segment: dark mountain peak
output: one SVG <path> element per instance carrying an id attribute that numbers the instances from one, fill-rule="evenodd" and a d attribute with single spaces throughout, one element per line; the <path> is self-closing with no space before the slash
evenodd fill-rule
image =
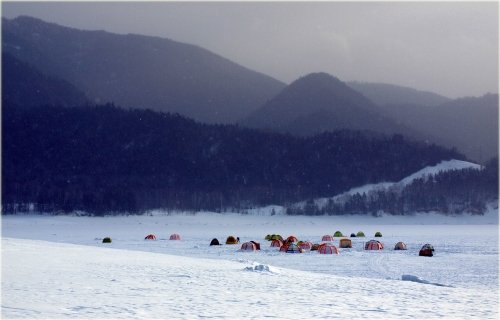
<path id="1" fill-rule="evenodd" d="M 167 112 L 174 112 L 194 118 L 199 121 L 215 123 L 233 123 L 245 117 L 279 92 L 285 86 L 282 82 L 242 66 L 200 47 L 163 38 L 130 34 L 116 34 L 103 31 L 90 31 L 74 29 L 43 21 L 32 17 L 21 16 L 11 20 L 2 19 L 2 51 L 10 53 L 18 59 L 31 65 L 47 75 L 65 80 L 73 84 L 95 103 L 113 102 L 122 106 L 146 108 Z"/>

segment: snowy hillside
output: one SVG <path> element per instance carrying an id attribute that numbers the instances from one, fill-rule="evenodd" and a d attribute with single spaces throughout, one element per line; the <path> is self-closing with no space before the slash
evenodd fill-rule
<path id="1" fill-rule="evenodd" d="M 439 173 L 453 170 L 474 169 L 481 169 L 480 165 L 469 162 L 454 159 L 447 161 L 443 161 L 434 166 L 426 167 L 397 182 L 385 182 L 374 184 L 370 184 L 354 188 L 346 192 L 331 198 L 321 198 L 315 200 L 316 205 L 321 208 L 331 199 L 335 201 L 342 201 L 352 195 L 358 194 L 369 194 L 373 192 L 388 190 L 400 190 L 404 187 L 410 184 L 415 180 L 421 178 L 426 178 Z M 302 206 L 306 203 L 302 202 L 298 206 Z"/>

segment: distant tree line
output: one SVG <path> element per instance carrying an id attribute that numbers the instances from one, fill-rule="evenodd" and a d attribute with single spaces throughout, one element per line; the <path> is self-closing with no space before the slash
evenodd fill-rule
<path id="1" fill-rule="evenodd" d="M 494 158 L 488 162 L 482 170 L 474 169 L 454 170 L 437 173 L 438 174 L 416 179 L 405 187 L 391 187 L 386 189 L 369 192 L 343 196 L 339 199 L 328 199 L 324 205 L 319 206 L 311 199 L 307 201 L 302 206 L 298 205 L 288 206 L 286 213 L 292 215 L 324 215 L 367 214 L 377 216 L 382 212 L 394 215 L 409 215 L 418 212 L 436 212 L 446 214 L 456 214 L 469 213 L 481 215 L 485 213 L 488 203 L 498 199 L 498 158 Z"/>
<path id="2" fill-rule="evenodd" d="M 100 214 L 115 212 L 139 212 L 155 208 L 223 211 L 228 209 L 235 210 L 270 204 L 284 205 L 310 198 L 330 196 L 360 185 L 385 181 L 397 181 L 426 166 L 433 165 L 443 160 L 465 158 L 456 151 L 405 139 L 401 135 L 383 136 L 354 131 L 336 131 L 305 138 L 241 128 L 234 125 L 210 125 L 202 124 L 175 114 L 160 113 L 147 110 L 126 110 L 109 105 L 68 108 L 51 106 L 28 108 L 21 108 L 11 105 L 2 107 L 2 213 L 9 213 L 25 210 L 29 204 L 35 211 L 64 213 L 79 210 Z M 421 188 L 433 187 L 421 182 L 424 186 L 415 185 L 413 194 L 417 195 Z"/>

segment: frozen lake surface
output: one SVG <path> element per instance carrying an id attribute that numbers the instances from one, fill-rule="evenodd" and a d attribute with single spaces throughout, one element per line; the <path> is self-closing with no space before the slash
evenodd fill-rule
<path id="1" fill-rule="evenodd" d="M 3 216 L 2 223 L 2 311 L 4 318 L 62 318 L 69 317 L 98 318 L 105 317 L 120 318 L 163 317 L 161 310 L 169 310 L 172 318 L 215 317 L 264 317 L 291 318 L 332 317 L 330 308 L 335 308 L 338 317 L 401 318 L 447 317 L 498 318 L 498 235 L 497 212 L 485 217 L 446 217 L 435 215 L 407 217 L 292 217 L 280 215 L 224 215 L 209 213 L 170 215 L 156 213 L 151 216 L 86 217 L 66 216 Z M 338 231 L 348 236 L 359 231 L 364 231 L 366 238 L 352 238 L 353 249 L 340 249 L 340 255 L 322 255 L 314 251 L 297 254 L 281 253 L 263 238 L 268 234 L 294 235 L 299 239 L 321 244 L 321 236 Z M 261 251 L 242 252 L 239 245 L 209 246 L 211 239 L 216 237 L 222 244 L 229 235 L 239 236 L 242 242 L 253 240 L 261 243 Z M 198 291 L 197 299 L 208 305 L 209 293 L 232 294 L 234 299 L 213 298 L 219 305 L 202 309 L 192 306 L 188 295 Z M 144 301 L 151 295 L 161 297 L 163 291 L 174 291 L 179 304 L 170 309 L 154 299 L 150 305 Z M 373 238 L 377 230 L 384 235 L 377 239 L 384 243 L 386 249 L 379 251 L 364 251 L 364 243 Z M 288 292 L 297 299 L 302 308 L 276 307 L 266 300 L 279 300 L 289 304 L 283 295 Z M 89 294 L 106 294 L 107 299 L 116 304 L 129 304 L 127 308 L 120 310 L 104 306 Z M 47 301 L 50 295 L 65 294 L 68 289 L 88 303 L 78 306 L 78 298 L 65 296 L 61 300 Z M 418 257 L 418 251 L 425 242 L 435 247 L 435 257 Z M 408 251 L 393 251 L 394 245 L 400 241 L 406 242 Z M 152 286 L 148 289 L 133 289 L 139 279 Z M 79 288 L 79 281 L 85 282 L 88 277 L 91 290 Z M 434 309 L 429 314 L 419 310 L 424 303 Z M 181 235 L 181 241 L 167 240 L 173 232 Z M 158 240 L 146 241 L 143 237 L 154 233 Z M 102 244 L 103 237 L 112 237 L 112 244 Z M 305 302 L 301 296 L 319 300 Z M 369 295 L 373 296 L 374 306 L 369 305 Z M 43 297 L 30 291 L 48 293 Z M 333 244 L 338 245 L 339 238 L 334 238 Z"/>

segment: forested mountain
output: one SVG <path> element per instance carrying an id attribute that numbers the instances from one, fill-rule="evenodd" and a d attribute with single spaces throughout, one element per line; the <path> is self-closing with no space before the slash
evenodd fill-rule
<path id="1" fill-rule="evenodd" d="M 406 125 L 416 128 L 419 132 L 426 133 L 420 139 L 428 139 L 438 144 L 450 147 L 455 147 L 468 157 L 476 161 L 483 162 L 493 157 L 498 157 L 499 129 L 498 123 L 499 115 L 499 94 L 487 94 L 481 97 L 469 97 L 452 100 L 438 106 L 394 105 L 381 106 L 385 114 L 390 115 L 395 119 Z"/>
<path id="2" fill-rule="evenodd" d="M 382 83 L 360 82 L 356 81 L 346 82 L 346 85 L 359 92 L 376 104 L 378 105 L 399 104 L 410 104 L 422 106 L 436 106 L 442 104 L 451 100 L 451 99 L 435 93 L 433 92 L 417 90 L 412 88 Z"/>
<path id="3" fill-rule="evenodd" d="M 424 167 L 446 159 L 459 159 L 464 157 L 454 151 L 435 146 L 409 141 L 400 136 L 373 138 L 356 131 L 338 131 L 305 138 L 246 129 L 231 125 L 212 125 L 200 124 L 180 116 L 144 110 L 126 110 L 108 106 L 64 108 L 60 107 L 43 107 L 27 109 L 12 107 L 4 108 L 2 120 L 2 207 L 5 212 L 15 212 L 19 206 L 33 203 L 36 209 L 41 211 L 84 210 L 91 212 L 136 211 L 160 207 L 165 208 L 223 210 L 227 208 L 242 208 L 268 204 L 284 204 L 315 197 L 330 196 L 359 185 L 384 181 L 396 181 Z"/>
<path id="4" fill-rule="evenodd" d="M 400 125 L 382 114 L 380 109 L 363 95 L 352 89 L 337 78 L 325 73 L 313 73 L 300 78 L 285 88 L 275 97 L 244 120 L 242 124 L 250 127 L 268 129 L 300 135 L 309 135 L 322 132 L 344 129 L 355 130 L 364 130 L 387 134 L 402 133 L 414 136 L 415 132 L 411 129 Z"/>
<path id="5" fill-rule="evenodd" d="M 121 35 L 100 31 L 83 31 L 62 26 L 29 17 L 19 17 L 14 19 L 2 19 L 2 51 L 8 53 L 40 70 L 44 74 L 68 81 L 84 92 L 93 103 L 103 103 L 112 102 L 125 107 L 137 107 L 179 113 L 203 122 L 220 123 L 236 122 L 263 104 L 275 95 L 283 88 L 284 84 L 270 77 L 245 68 L 199 47 L 161 38 L 130 34 Z"/>
<path id="6" fill-rule="evenodd" d="M 86 104 L 87 100 L 84 94 L 71 84 L 66 81 L 45 75 L 26 63 L 20 61 L 8 53 L 2 52 L 2 107 L 14 106 L 26 108 L 43 105 L 64 106 L 81 106 Z"/>

